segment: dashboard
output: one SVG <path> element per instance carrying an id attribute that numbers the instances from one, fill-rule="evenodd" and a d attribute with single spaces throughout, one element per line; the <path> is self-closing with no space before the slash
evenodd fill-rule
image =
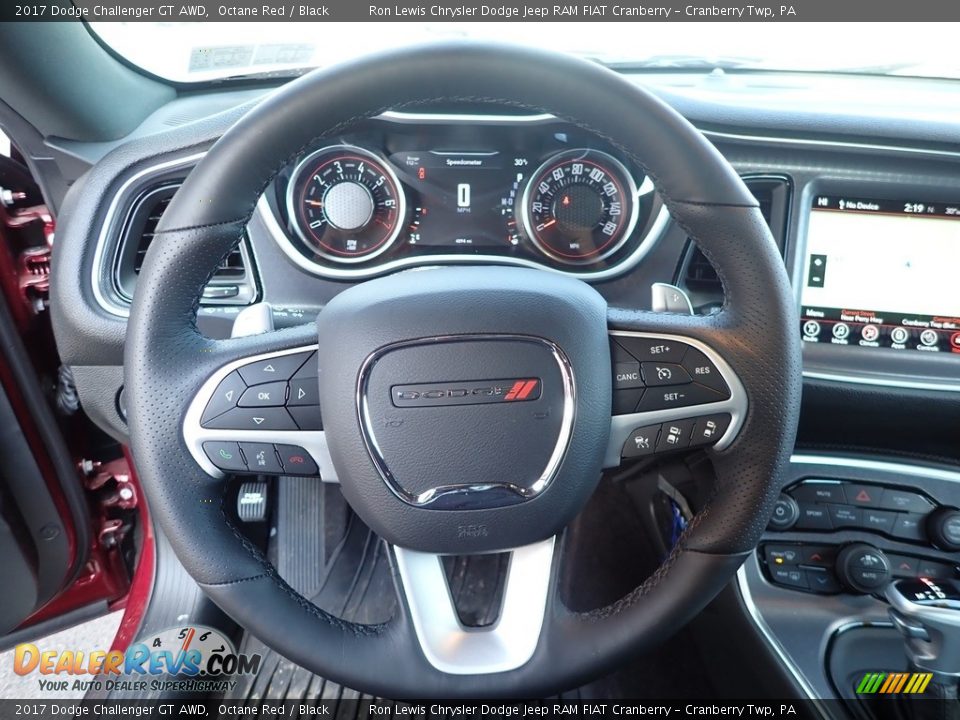
<path id="1" fill-rule="evenodd" d="M 478 262 L 544 267 L 589 279 L 612 277 L 635 266 L 663 231 L 668 217 L 651 181 L 636 163 L 604 140 L 550 116 L 436 115 L 391 112 L 362 123 L 347 133 L 320 141 L 285 165 L 260 205 L 279 246 L 298 267 L 317 276 L 339 279 L 362 279 L 417 265 Z"/>

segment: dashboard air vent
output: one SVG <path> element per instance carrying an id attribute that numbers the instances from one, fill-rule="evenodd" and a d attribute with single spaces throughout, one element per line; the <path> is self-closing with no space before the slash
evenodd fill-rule
<path id="1" fill-rule="evenodd" d="M 781 253 L 785 251 L 785 245 L 791 186 L 788 178 L 781 176 L 744 176 L 745 182 L 760 204 L 760 210 L 768 225 Z M 704 307 L 716 303 L 722 303 L 722 286 L 714 268 L 693 242 L 688 240 L 687 247 L 679 273 L 680 285 L 687 290 L 695 307 Z"/>
<path id="2" fill-rule="evenodd" d="M 149 189 L 139 195 L 130 208 L 121 234 L 114 271 L 116 289 L 119 296 L 128 301 L 132 299 L 134 289 L 148 250 L 154 239 L 157 226 L 180 183 L 172 183 Z M 203 304 L 249 305 L 257 300 L 257 289 L 247 241 L 245 237 L 242 242 L 221 262 L 204 292 Z"/>

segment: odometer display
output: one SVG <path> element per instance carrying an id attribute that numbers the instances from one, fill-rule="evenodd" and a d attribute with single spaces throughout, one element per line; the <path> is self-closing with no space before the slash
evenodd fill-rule
<path id="1" fill-rule="evenodd" d="M 521 214 L 525 231 L 532 241 L 547 255 L 563 263 L 576 264 L 598 261 L 614 253 L 627 241 L 637 221 L 636 185 L 631 175 L 620 162 L 608 154 L 593 150 L 580 149 L 561 153 L 550 158 L 533 174 L 522 199 Z"/>
<path id="2" fill-rule="evenodd" d="M 308 156 L 294 170 L 287 196 L 288 213 L 297 233 L 315 253 L 328 259 L 344 263 L 361 262 L 377 256 L 389 248 L 399 235 L 405 215 L 405 199 L 395 174 L 385 161 L 363 149 L 345 145 L 325 147 Z"/>

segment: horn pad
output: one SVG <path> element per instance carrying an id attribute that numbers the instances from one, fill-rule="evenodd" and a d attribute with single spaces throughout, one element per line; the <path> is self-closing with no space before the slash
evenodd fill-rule
<path id="1" fill-rule="evenodd" d="M 556 533 L 577 513 L 598 482 L 610 421 L 610 364 L 605 300 L 585 283 L 547 272 L 510 268 L 444 268 L 393 275 L 350 288 L 331 301 L 318 318 L 320 395 L 327 441 L 345 496 L 362 519 L 390 543 L 429 552 L 460 553 L 500 550 L 527 544 Z"/>

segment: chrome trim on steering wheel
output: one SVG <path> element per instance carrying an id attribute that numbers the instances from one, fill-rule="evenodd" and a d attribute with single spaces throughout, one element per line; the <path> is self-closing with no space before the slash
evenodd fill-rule
<path id="1" fill-rule="evenodd" d="M 397 547 L 393 549 L 409 613 L 421 648 L 428 662 L 439 671 L 459 675 L 489 674 L 514 670 L 528 662 L 536 650 L 542 629 L 551 582 L 555 537 L 512 550 L 506 577 L 502 604 L 497 621 L 488 628 L 465 628 L 459 621 L 440 556 Z"/>

